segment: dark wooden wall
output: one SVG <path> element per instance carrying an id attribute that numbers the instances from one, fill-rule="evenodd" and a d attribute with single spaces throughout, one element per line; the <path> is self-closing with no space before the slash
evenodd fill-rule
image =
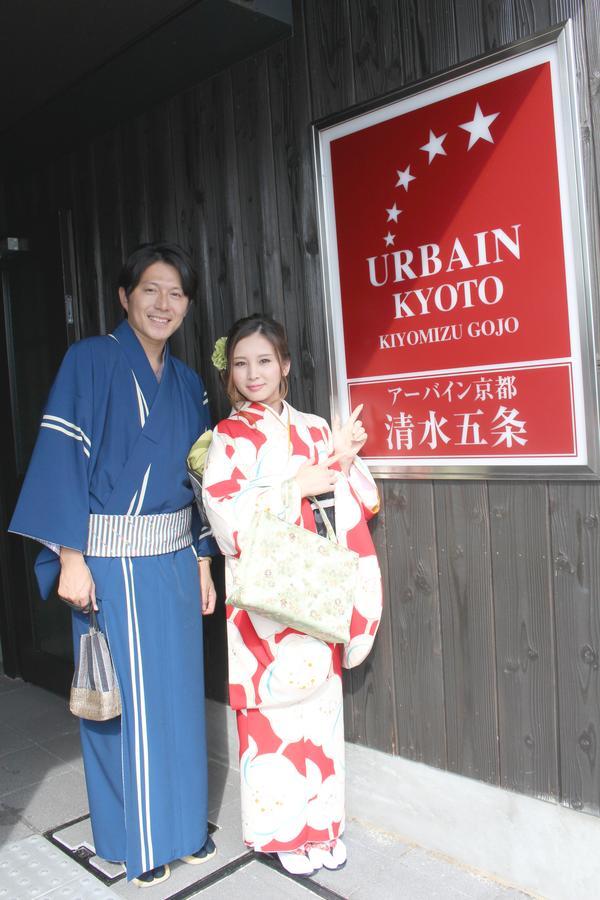
<path id="1" fill-rule="evenodd" d="M 600 0 L 297 0 L 294 38 L 246 61 L 94 141 L 11 188 L 7 195 L 11 231 L 25 233 L 39 203 L 73 210 L 83 335 L 111 328 L 118 318 L 114 284 L 122 254 L 144 239 L 176 239 L 192 253 L 202 270 L 202 295 L 178 342 L 178 351 L 206 377 L 216 416 L 227 410 L 209 357 L 213 342 L 241 314 L 264 308 L 286 322 L 293 352 L 292 401 L 301 408 L 328 415 L 328 379 L 310 122 L 572 17 L 575 30 L 588 216 L 592 243 L 597 255 L 600 97 Z M 347 678 L 347 732 L 350 740 L 598 815 L 600 802 L 600 483 L 388 481 L 380 483 L 384 502 L 374 533 L 384 573 L 387 607 L 374 654 Z M 222 696 L 224 647 L 222 623 L 214 623 L 209 631 L 209 681 L 213 695 Z"/>

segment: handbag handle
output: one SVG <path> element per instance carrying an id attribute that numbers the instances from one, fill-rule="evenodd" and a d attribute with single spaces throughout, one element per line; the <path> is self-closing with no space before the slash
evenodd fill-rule
<path id="1" fill-rule="evenodd" d="M 89 613 L 89 631 L 100 631 L 98 623 L 96 610 L 91 606 Z"/>
<path id="2" fill-rule="evenodd" d="M 333 543 L 338 544 L 339 542 L 337 536 L 325 511 L 323 507 L 316 497 L 317 496 L 310 496 L 311 503 L 313 501 L 319 510 L 326 528 L 328 539 Z"/>

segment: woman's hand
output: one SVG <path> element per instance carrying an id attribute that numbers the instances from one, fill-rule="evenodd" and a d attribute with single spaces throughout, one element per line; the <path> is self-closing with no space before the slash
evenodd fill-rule
<path id="1" fill-rule="evenodd" d="M 198 560 L 202 608 L 202 615 L 209 615 L 214 612 L 216 601 L 216 590 L 212 578 L 210 564 L 210 557 L 206 557 Z"/>
<path id="2" fill-rule="evenodd" d="M 364 405 L 360 403 L 352 412 L 347 421 L 341 426 L 338 416 L 334 420 L 332 430 L 334 452 L 339 459 L 342 471 L 347 475 L 356 455 L 360 452 L 366 441 L 368 436 L 359 417 Z"/>
<path id="3" fill-rule="evenodd" d="M 95 592 L 95 584 L 91 573 L 81 552 L 70 548 L 61 547 L 60 554 L 60 560 L 61 570 L 57 590 L 58 595 L 69 603 L 84 610 L 91 604 L 94 610 L 98 610 Z"/>
<path id="4" fill-rule="evenodd" d="M 298 469 L 295 478 L 299 485 L 302 497 L 315 496 L 331 492 L 340 474 L 329 467 L 339 460 L 337 456 L 333 456 L 322 463 L 318 464 L 305 463 Z"/>

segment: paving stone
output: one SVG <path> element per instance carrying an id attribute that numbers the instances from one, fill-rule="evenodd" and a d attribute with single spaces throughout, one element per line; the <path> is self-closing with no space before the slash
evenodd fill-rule
<path id="1" fill-rule="evenodd" d="M 226 829 L 218 829 L 212 834 L 217 846 L 217 853 L 214 858 L 201 865 L 192 866 L 177 860 L 171 864 L 171 879 L 153 889 L 152 896 L 158 898 L 167 897 L 189 887 L 191 885 L 248 852 L 241 839 L 241 828 L 236 821 L 237 828 L 231 825 Z M 72 851 L 84 846 L 93 852 L 94 847 L 90 821 L 87 819 L 54 832 L 54 838 Z M 92 856 L 89 860 L 89 864 L 112 878 L 123 873 L 123 867 Z M 123 879 L 110 887 L 120 897 L 139 897 L 136 886 L 129 884 Z"/>
<path id="2" fill-rule="evenodd" d="M 323 868 L 313 875 L 313 880 L 337 892 L 348 896 L 362 887 L 366 889 L 373 884 L 372 871 L 389 865 L 392 859 L 395 865 L 410 848 L 396 836 L 366 829 L 350 819 L 347 823 L 343 839 L 349 856 L 346 864 L 341 870 L 331 871 Z"/>
<path id="3" fill-rule="evenodd" d="M 390 864 L 392 857 L 388 857 L 382 866 L 381 853 L 369 861 L 370 883 L 361 886 L 348 895 L 353 900 L 371 900 L 374 895 L 380 898 L 409 897 L 413 900 L 469 900 L 477 896 L 490 900 L 499 895 L 505 900 L 512 898 L 525 898 L 526 894 L 508 889 L 504 890 L 498 884 L 426 851 L 420 848 L 413 848 L 402 856 L 396 863 Z M 490 889 L 488 893 L 475 893 Z"/>
<path id="4" fill-rule="evenodd" d="M 23 820 L 21 814 L 21 810 L 11 807 L 7 807 L 0 803 L 0 850 L 8 844 L 23 838 L 36 834 L 36 831 Z"/>
<path id="5" fill-rule="evenodd" d="M 230 875 L 225 879 L 205 889 L 195 896 L 209 899 L 222 900 L 284 900 L 308 900 L 316 895 L 301 884 L 258 862 L 253 862 Z"/>
<path id="6" fill-rule="evenodd" d="M 32 746 L 5 755 L 0 758 L 0 798 L 7 794 L 12 793 L 22 788 L 42 782 L 46 778 L 50 778 L 73 770 L 70 765 L 41 747 Z"/>
<path id="7" fill-rule="evenodd" d="M 0 853 L 0 897 L 9 900 L 32 900 L 45 896 L 50 892 L 60 888 L 81 877 L 81 868 L 37 834 L 6 846 Z"/>
<path id="8" fill-rule="evenodd" d="M 83 762 L 81 752 L 81 744 L 79 734 L 79 730 L 54 737 L 39 743 L 41 747 L 67 763 L 73 768 L 83 771 Z"/>
<path id="9" fill-rule="evenodd" d="M 89 858 L 89 865 L 102 876 L 108 877 L 110 879 L 125 875 L 126 870 L 124 864 L 120 863 L 112 862 L 105 860 L 98 856 L 93 856 Z"/>
<path id="10" fill-rule="evenodd" d="M 26 685 L 21 689 L 0 694 L 0 721 L 38 743 L 59 735 L 79 731 L 78 719 L 69 712 L 66 700 L 41 689 Z"/>
<path id="11" fill-rule="evenodd" d="M 95 850 L 90 820 L 87 816 L 86 818 L 67 827 L 58 829 L 53 832 L 53 838 L 58 841 L 69 850 L 74 851 L 82 847 L 84 847 L 91 851 Z"/>
<path id="12" fill-rule="evenodd" d="M 16 751 L 35 746 L 32 740 L 17 730 L 2 723 L 0 726 L 0 758 L 5 755 Z"/>
<path id="13" fill-rule="evenodd" d="M 17 810 L 23 821 L 37 832 L 41 833 L 77 818 L 88 812 L 87 796 L 83 774 L 73 769 L 65 773 L 49 778 L 38 784 L 4 795 L 0 801 L 0 806 Z"/>
<path id="14" fill-rule="evenodd" d="M 23 900 L 45 898 L 72 900 L 109 900 L 124 898 L 140 899 L 139 890 L 123 878 L 109 888 L 34 831 L 42 832 L 87 813 L 87 799 L 81 765 L 77 720 L 68 714 L 64 701 L 47 692 L 19 683 L 7 685 L 0 675 L 0 789 L 8 783 L 14 787 L 16 779 L 43 779 L 9 791 L 0 798 L 0 900 Z M 427 851 L 405 844 L 398 836 L 364 826 L 359 820 L 349 819 L 344 839 L 350 855 L 346 867 L 338 872 L 319 871 L 312 879 L 316 887 L 327 888 L 350 900 L 395 900 L 400 897 L 409 900 L 522 900 L 529 895 L 507 888 Z M 225 750 L 209 763 L 209 797 L 210 819 L 219 826 L 214 838 L 218 849 L 217 857 L 202 866 L 190 866 L 179 861 L 173 862 L 171 879 L 150 891 L 150 900 L 163 900 L 185 890 L 247 854 L 241 832 L 239 776 L 234 759 L 230 768 L 225 765 L 226 749 L 232 742 L 230 715 L 213 708 L 209 717 Z M 236 900 L 305 900 L 316 895 L 306 887 L 254 859 L 237 871 L 189 896 Z M 59 831 L 66 845 L 93 847 L 89 818 Z M 23 883 L 15 886 L 16 863 L 28 861 L 32 864 L 22 875 Z M 25 859 L 9 855 L 7 867 L 5 853 L 14 846 L 26 849 Z M 95 857 L 96 864 L 112 876 L 120 869 Z M 1 879 L 9 879 L 8 887 Z"/>
<path id="15" fill-rule="evenodd" d="M 236 798 L 227 803 L 222 805 L 218 810 L 209 812 L 209 819 L 221 829 L 233 829 L 238 832 L 241 840 L 241 822 L 240 801 L 238 796 Z"/>
<path id="16" fill-rule="evenodd" d="M 57 889 L 42 895 L 43 900 L 117 900 L 118 896 L 112 890 L 101 883 L 91 876 L 87 875 L 83 875 L 79 879 Z"/>
<path id="17" fill-rule="evenodd" d="M 239 798 L 239 772 L 227 770 L 227 767 L 215 761 L 209 761 L 209 768 L 208 791 L 208 807 L 210 811 L 217 810 L 223 805 L 228 803 L 237 797 Z"/>
<path id="18" fill-rule="evenodd" d="M 25 687 L 25 683 L 20 679 L 12 679 L 3 674 L 0 674 L 0 693 L 5 693 L 19 689 Z"/>

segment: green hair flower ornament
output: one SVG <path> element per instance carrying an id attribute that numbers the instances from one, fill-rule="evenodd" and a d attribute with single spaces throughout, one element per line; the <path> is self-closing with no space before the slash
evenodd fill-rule
<path id="1" fill-rule="evenodd" d="M 223 336 L 218 339 L 215 344 L 211 360 L 216 369 L 223 372 L 227 366 L 227 337 Z"/>

